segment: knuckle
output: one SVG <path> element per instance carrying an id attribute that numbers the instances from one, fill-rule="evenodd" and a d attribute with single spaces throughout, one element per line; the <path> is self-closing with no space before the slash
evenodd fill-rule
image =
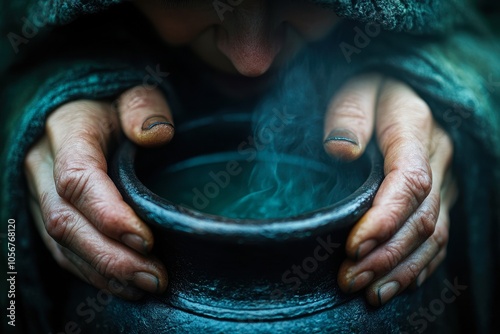
<path id="1" fill-rule="evenodd" d="M 408 195 L 412 198 L 416 199 L 418 203 L 421 203 L 429 194 L 432 188 L 432 175 L 429 163 L 424 166 L 414 166 L 407 169 L 402 173 L 403 183 L 409 193 Z"/>
<path id="2" fill-rule="evenodd" d="M 385 271 L 389 271 L 396 267 L 400 261 L 403 257 L 402 251 L 400 250 L 400 246 L 396 244 L 389 244 L 385 247 L 384 251 L 385 261 L 384 260 L 385 266 Z"/>
<path id="3" fill-rule="evenodd" d="M 423 238 L 426 239 L 433 235 L 435 231 L 436 218 L 434 214 L 432 213 L 425 213 L 421 215 L 421 216 L 416 227 L 418 235 Z"/>
<path id="4" fill-rule="evenodd" d="M 407 278 L 410 282 L 415 280 L 418 277 L 422 270 L 422 267 L 418 262 L 412 261 L 406 266 L 406 276 L 407 274 L 406 280 Z"/>
<path id="5" fill-rule="evenodd" d="M 449 233 L 447 228 L 444 226 L 437 226 L 432 236 L 432 238 L 437 245 L 439 249 L 445 249 L 448 242 L 449 237 Z"/>
<path id="6" fill-rule="evenodd" d="M 45 225 L 48 235 L 59 243 L 64 244 L 68 244 L 71 239 L 73 234 L 71 221 L 74 217 L 73 213 L 66 209 L 62 208 L 57 208 L 49 210 L 45 217 Z"/>
<path id="7" fill-rule="evenodd" d="M 130 90 L 124 94 L 120 100 L 119 107 L 120 111 L 143 109 L 141 108 L 149 107 L 152 103 L 151 95 L 144 87 L 140 86 L 139 87 L 135 87 Z"/>
<path id="8" fill-rule="evenodd" d="M 349 95 L 339 100 L 334 102 L 333 107 L 332 105 L 336 117 L 346 118 L 353 119 L 361 123 L 366 123 L 367 119 L 367 115 L 359 101 L 363 99 L 355 94 L 350 93 Z"/>
<path id="9" fill-rule="evenodd" d="M 380 226 L 379 233 L 382 239 L 385 240 L 396 233 L 401 224 L 399 217 L 399 213 L 395 210 L 389 210 L 385 213 L 384 220 L 380 222 Z"/>
<path id="10" fill-rule="evenodd" d="M 105 277 L 113 277 L 117 275 L 113 275 L 118 267 L 116 257 L 110 254 L 106 253 L 98 253 L 90 260 L 90 265 L 100 274 Z"/>
<path id="11" fill-rule="evenodd" d="M 91 185 L 90 181 L 91 177 L 107 167 L 106 161 L 99 144 L 95 139 L 93 130 L 87 129 L 78 134 L 78 140 L 71 140 L 71 145 L 64 146 L 57 154 L 54 162 L 55 178 L 55 184 L 57 193 L 62 197 L 71 201 L 76 197 L 79 197 L 86 188 Z"/>
<path id="12" fill-rule="evenodd" d="M 434 235 L 438 221 L 440 213 L 440 208 L 441 202 L 439 193 L 435 191 L 430 193 L 428 197 L 424 200 L 422 204 L 416 212 L 410 217 L 409 221 L 409 226 L 412 231 L 417 236 L 422 240 L 426 240 L 430 237 Z"/>
<path id="13" fill-rule="evenodd" d="M 62 197 L 71 200 L 80 196 L 85 188 L 89 185 L 90 176 L 88 171 L 89 169 L 88 163 L 77 160 L 71 160 L 71 162 L 61 163 L 55 162 L 58 166 L 57 170 L 59 171 L 55 179 L 56 192 Z"/>
<path id="14" fill-rule="evenodd" d="M 93 209 L 95 213 L 95 219 L 94 223 L 97 229 L 105 233 L 110 231 L 109 225 L 116 231 L 121 228 L 120 223 L 117 219 L 118 216 L 116 212 L 109 207 L 103 203 L 93 203 Z"/>
<path id="15" fill-rule="evenodd" d="M 413 220 L 411 225 L 416 233 L 420 238 L 425 240 L 430 237 L 435 233 L 437 220 L 438 220 L 439 204 L 439 198 L 434 199 L 429 199 L 424 207 L 417 213 L 417 217 Z"/>

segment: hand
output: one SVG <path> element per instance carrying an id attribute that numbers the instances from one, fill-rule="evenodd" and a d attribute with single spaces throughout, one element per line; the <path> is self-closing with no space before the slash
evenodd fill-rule
<path id="1" fill-rule="evenodd" d="M 346 251 L 348 258 L 341 264 L 337 281 L 344 292 L 355 292 L 367 287 L 366 292 L 369 303 L 375 306 L 380 306 L 415 282 L 419 286 L 436 268 L 445 257 L 448 237 L 449 219 L 448 213 L 458 193 L 451 178 L 450 163 L 453 152 L 452 142 L 445 132 L 436 123 L 428 106 L 412 89 L 403 83 L 392 79 L 385 79 L 376 74 L 370 74 L 351 79 L 331 101 L 325 118 L 325 148 L 327 152 L 344 160 L 355 160 L 362 154 L 372 135 L 374 126 L 378 143 L 384 158 L 384 168 L 385 178 L 374 199 L 373 205 L 353 228 L 347 240 Z"/>
<path id="2" fill-rule="evenodd" d="M 106 289 L 125 299 L 139 299 L 144 292 L 161 293 L 166 289 L 167 275 L 163 264 L 149 254 L 153 244 L 153 236 L 150 230 L 124 201 L 108 175 L 106 158 L 110 145 L 119 133 L 120 123 L 127 137 L 141 146 L 151 146 L 165 144 L 172 138 L 174 132 L 170 110 L 159 90 L 148 90 L 142 87 L 136 87 L 124 93 L 117 102 L 118 114 L 110 103 L 91 101 L 79 101 L 66 104 L 52 113 L 47 120 L 45 135 L 30 150 L 25 161 L 25 170 L 32 197 L 31 208 L 39 233 L 58 264 L 99 289 Z"/>

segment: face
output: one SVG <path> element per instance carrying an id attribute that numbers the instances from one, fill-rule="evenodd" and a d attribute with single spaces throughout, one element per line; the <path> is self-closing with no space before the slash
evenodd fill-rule
<path id="1" fill-rule="evenodd" d="M 136 5 L 149 19 L 167 44 L 174 46 L 189 46 L 197 56 L 213 67 L 223 72 L 243 75 L 249 77 L 258 77 L 290 59 L 306 44 L 323 38 L 330 32 L 339 20 L 334 13 L 304 0 L 182 0 L 133 0 Z"/>

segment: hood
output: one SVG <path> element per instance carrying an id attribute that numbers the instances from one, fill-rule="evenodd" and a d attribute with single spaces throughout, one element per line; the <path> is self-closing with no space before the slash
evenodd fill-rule
<path id="1" fill-rule="evenodd" d="M 475 11 L 471 8 L 469 0 L 308 0 L 314 3 L 336 12 L 340 17 L 361 22 L 369 22 L 379 24 L 385 30 L 415 34 L 445 34 L 460 26 L 474 21 Z M 0 32 L 2 37 L 0 41 L 0 74 L 13 62 L 20 60 L 19 50 L 36 38 L 38 44 L 43 42 L 42 36 L 49 31 L 51 27 L 67 24 L 80 16 L 100 12 L 111 6 L 129 0 L 0 0 Z"/>

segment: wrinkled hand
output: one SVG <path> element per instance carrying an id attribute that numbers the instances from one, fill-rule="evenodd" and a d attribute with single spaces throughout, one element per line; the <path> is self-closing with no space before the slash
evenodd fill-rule
<path id="1" fill-rule="evenodd" d="M 375 127 L 376 138 L 384 159 L 385 178 L 377 193 L 372 206 L 351 231 L 346 244 L 347 260 L 341 265 L 338 276 L 338 283 L 344 292 L 354 292 L 366 288 L 367 301 L 374 306 L 380 306 L 415 282 L 419 286 L 436 268 L 445 257 L 449 224 L 448 212 L 456 197 L 457 191 L 451 177 L 450 164 L 453 152 L 452 141 L 434 120 L 427 104 L 409 87 L 401 82 L 374 74 L 358 76 L 346 83 L 331 101 L 325 119 L 325 148 L 327 152 L 344 160 L 355 160 L 362 154 L 371 137 Z"/>
<path id="2" fill-rule="evenodd" d="M 90 101 L 78 101 L 64 105 L 52 113 L 47 120 L 45 134 L 28 153 L 25 162 L 25 169 L 32 197 L 31 208 L 39 231 L 46 245 L 60 266 L 72 272 L 87 282 L 100 289 L 106 289 L 123 298 L 130 299 L 140 298 L 143 292 L 160 293 L 166 289 L 167 275 L 163 264 L 149 254 L 153 244 L 153 236 L 150 230 L 124 201 L 108 175 L 106 158 L 110 145 L 117 136 L 121 125 L 128 138 L 142 146 L 153 146 L 167 143 L 173 135 L 172 117 L 168 106 L 159 90 L 148 90 L 143 87 L 136 87 L 124 93 L 118 101 L 116 110 L 110 103 Z"/>

